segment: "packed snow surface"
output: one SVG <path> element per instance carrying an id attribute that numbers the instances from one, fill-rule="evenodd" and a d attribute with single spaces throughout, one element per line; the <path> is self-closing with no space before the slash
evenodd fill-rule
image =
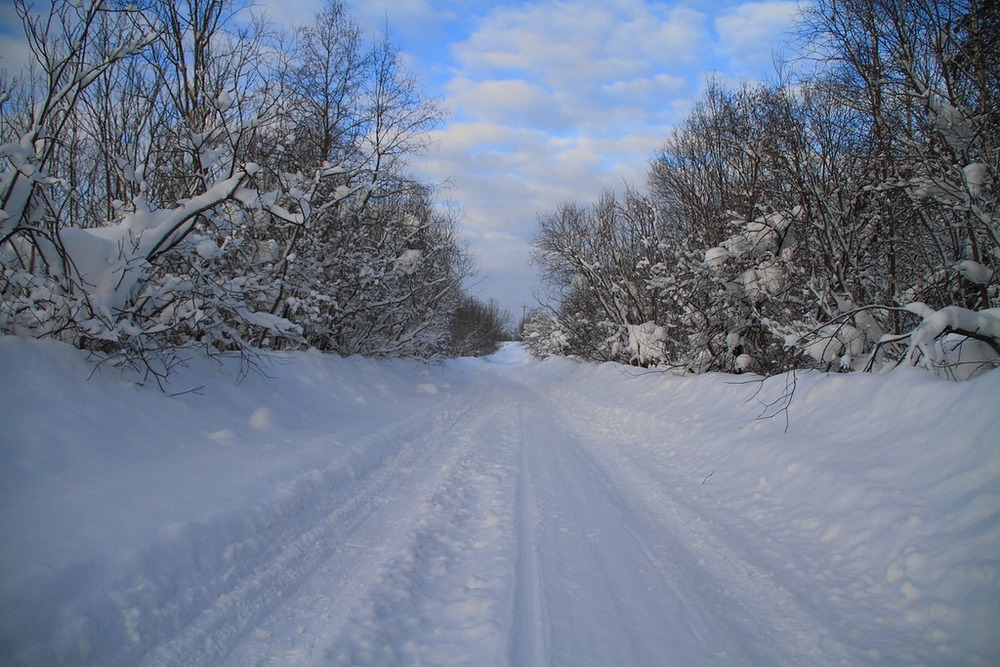
<path id="1" fill-rule="evenodd" d="M 771 378 L 712 374 L 695 377 L 560 359 L 532 362 L 513 344 L 491 358 L 439 364 L 337 358 L 312 352 L 267 356 L 260 371 L 241 376 L 239 363 L 193 358 L 164 389 L 139 385 L 109 366 L 97 370 L 77 351 L 55 343 L 2 337 L 0 354 L 0 663 L 123 665 L 736 665 L 1000 665 L 1000 371 L 959 384 L 907 367 L 886 375 L 801 373 Z"/>

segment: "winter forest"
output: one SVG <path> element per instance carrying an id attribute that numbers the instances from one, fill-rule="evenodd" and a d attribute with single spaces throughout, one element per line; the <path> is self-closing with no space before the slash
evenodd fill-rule
<path id="1" fill-rule="evenodd" d="M 126 3 L 55 1 L 45 16 L 20 0 L 16 4 L 37 63 L 29 75 L 4 81 L 0 122 L 2 148 L 2 331 L 20 336 L 55 338 L 160 376 L 170 370 L 179 349 L 197 347 L 211 354 L 236 351 L 251 359 L 253 350 L 313 347 L 346 355 L 427 357 L 491 352 L 506 325 L 496 305 L 463 294 L 462 282 L 473 272 L 472 260 L 458 239 L 454 214 L 432 203 L 432 186 L 407 177 L 406 159 L 427 146 L 426 134 L 442 113 L 404 69 L 388 36 L 369 44 L 340 2 L 330 0 L 312 25 L 281 35 L 234 0 Z"/>
<path id="2" fill-rule="evenodd" d="M 642 365 L 670 365 L 689 371 L 752 371 L 769 375 L 794 368 L 861 369 L 887 368 L 901 363 L 932 368 L 951 378 L 966 378 L 994 366 L 1000 356 L 999 310 L 1000 214 L 995 186 L 1000 135 L 1000 4 L 986 0 L 821 0 L 807 4 L 788 57 L 772 83 L 747 85 L 734 90 L 715 84 L 651 160 L 647 192 L 597 193 L 593 203 L 570 203 L 540 215 L 534 253 L 558 307 L 534 312 L 524 327 L 525 342 L 539 355 L 563 354 Z"/>
<path id="3" fill-rule="evenodd" d="M 424 150 L 442 111 L 405 69 L 390 36 L 368 41 L 340 1 L 330 0 L 313 24 L 282 34 L 234 0 L 123 3 L 54 1 L 46 13 L 16 0 L 36 64 L 30 72 L 5 79 L 0 94 L 2 333 L 53 338 L 160 377 L 172 368 L 180 349 L 241 353 L 250 364 L 256 351 L 312 347 L 345 355 L 432 357 L 491 353 L 510 328 L 508 314 L 464 291 L 475 264 L 459 239 L 457 212 L 438 203 L 435 186 L 410 177 L 406 161 Z M 772 82 L 732 88 L 712 83 L 686 120 L 651 156 L 648 183 L 540 213 L 533 246 L 550 301 L 522 321 L 519 332 L 532 353 L 707 371 L 775 373 L 799 367 L 870 370 L 906 363 L 935 369 L 948 377 L 967 378 L 996 365 L 1000 357 L 1000 210 L 997 204 L 1000 76 L 1000 6 L 992 0 L 819 0 L 805 6 L 797 34 Z"/>

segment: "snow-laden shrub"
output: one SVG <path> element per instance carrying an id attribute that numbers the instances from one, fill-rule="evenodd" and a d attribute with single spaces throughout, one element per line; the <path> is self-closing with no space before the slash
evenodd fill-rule
<path id="1" fill-rule="evenodd" d="M 667 356 L 667 343 L 668 337 L 666 329 L 653 322 L 647 322 L 640 324 L 625 324 L 621 329 L 611 340 L 611 354 L 616 358 L 625 359 L 628 364 L 646 367 L 668 364 L 670 361 Z"/>
<path id="2" fill-rule="evenodd" d="M 921 303 L 910 304 L 907 308 L 921 317 L 919 325 L 909 334 L 909 345 L 905 359 L 908 365 L 923 367 L 949 379 L 966 380 L 1000 366 L 1000 309 L 995 308 L 979 312 L 952 306 L 934 310 Z"/>
<path id="3" fill-rule="evenodd" d="M 148 3 L 140 8 L 103 3 L 56 0 L 38 7 L 26 3 L 21 14 L 41 76 L 11 90 L 0 93 L 0 329 L 20 335 L 53 336 L 87 349 L 149 366 L 154 355 L 196 345 L 212 352 L 312 345 L 345 353 L 429 356 L 446 350 L 450 317 L 470 267 L 455 237 L 453 220 L 432 210 L 427 188 L 403 176 L 403 156 L 426 145 L 424 133 L 440 118 L 433 102 L 423 97 L 387 38 L 367 45 L 340 3 L 329 3 L 312 26 L 297 31 L 295 52 L 277 53 L 261 41 L 266 25 L 245 26 L 232 15 L 241 5 L 218 0 L 192 4 Z"/>
<path id="4" fill-rule="evenodd" d="M 997 106 L 996 11 L 948 0 L 931 13 L 924 4 L 815 1 L 805 10 L 807 33 L 826 61 L 823 67 L 789 74 L 786 84 L 744 86 L 734 91 L 712 83 L 684 123 L 671 134 L 651 165 L 648 198 L 631 191 L 623 200 L 607 193 L 593 206 L 569 204 L 539 218 L 536 258 L 560 302 L 554 307 L 569 347 L 592 359 L 679 364 L 695 372 L 749 369 L 768 374 L 796 367 L 849 370 L 891 368 L 904 361 L 939 368 L 960 354 L 962 367 L 990 365 L 992 337 L 979 335 L 959 346 L 938 315 L 921 324 L 905 305 L 919 301 L 935 312 L 985 312 L 1000 306 L 1000 203 L 996 179 L 1000 166 Z M 651 345 L 640 343 L 635 334 L 647 326 L 659 332 Z M 591 344 L 597 331 L 608 335 Z"/>
<path id="5" fill-rule="evenodd" d="M 523 324 L 521 336 L 523 344 L 533 356 L 540 358 L 567 354 L 570 346 L 569 336 L 560 326 L 558 318 L 542 309 L 536 309 L 529 312 Z"/>

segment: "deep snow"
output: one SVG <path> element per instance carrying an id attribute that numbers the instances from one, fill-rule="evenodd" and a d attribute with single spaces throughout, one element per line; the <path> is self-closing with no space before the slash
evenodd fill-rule
<path id="1" fill-rule="evenodd" d="M 713 374 L 695 377 L 560 359 L 530 361 L 516 345 L 486 360 L 461 359 L 438 365 L 330 357 L 313 352 L 274 355 L 241 382 L 238 363 L 195 359 L 172 375 L 167 392 L 134 383 L 111 367 L 94 372 L 81 353 L 60 344 L 7 337 L 0 344 L 0 664 L 298 664 L 647 665 L 1000 664 L 1000 371 L 957 384 L 912 368 L 883 375 L 801 373 L 769 379 Z"/>

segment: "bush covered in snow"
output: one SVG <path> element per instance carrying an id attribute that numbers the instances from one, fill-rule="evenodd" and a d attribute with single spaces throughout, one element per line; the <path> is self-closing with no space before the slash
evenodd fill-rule
<path id="1" fill-rule="evenodd" d="M 310 25 L 295 30 L 279 50 L 264 38 L 274 28 L 242 12 L 246 5 L 230 0 L 132 5 L 57 0 L 40 8 L 19 0 L 15 4 L 34 56 L 37 73 L 4 88 L 0 101 L 0 332 L 50 337 L 160 371 L 174 350 L 195 345 L 214 352 L 309 345 L 333 351 L 388 356 L 446 353 L 449 323 L 471 265 L 456 240 L 453 216 L 433 206 L 429 188 L 405 175 L 405 158 L 422 149 L 441 114 L 401 66 L 399 54 L 386 37 L 368 43 L 339 0 L 329 0 Z"/>
<path id="2" fill-rule="evenodd" d="M 603 194 L 592 207 L 572 203 L 540 216 L 534 256 L 557 299 L 559 337 L 599 341 L 572 350 L 589 358 L 647 365 L 672 365 L 696 372 L 714 370 L 774 373 L 791 368 L 870 369 L 913 363 L 959 379 L 1000 364 L 995 312 L 1000 305 L 1000 208 L 995 181 L 1000 170 L 1000 99 L 1000 11 L 993 5 L 951 0 L 930 5 L 859 0 L 837 3 L 820 0 L 805 10 L 802 27 L 818 60 L 799 72 L 786 72 L 780 83 L 746 85 L 733 91 L 714 83 L 654 158 L 648 179 L 649 193 Z"/>

